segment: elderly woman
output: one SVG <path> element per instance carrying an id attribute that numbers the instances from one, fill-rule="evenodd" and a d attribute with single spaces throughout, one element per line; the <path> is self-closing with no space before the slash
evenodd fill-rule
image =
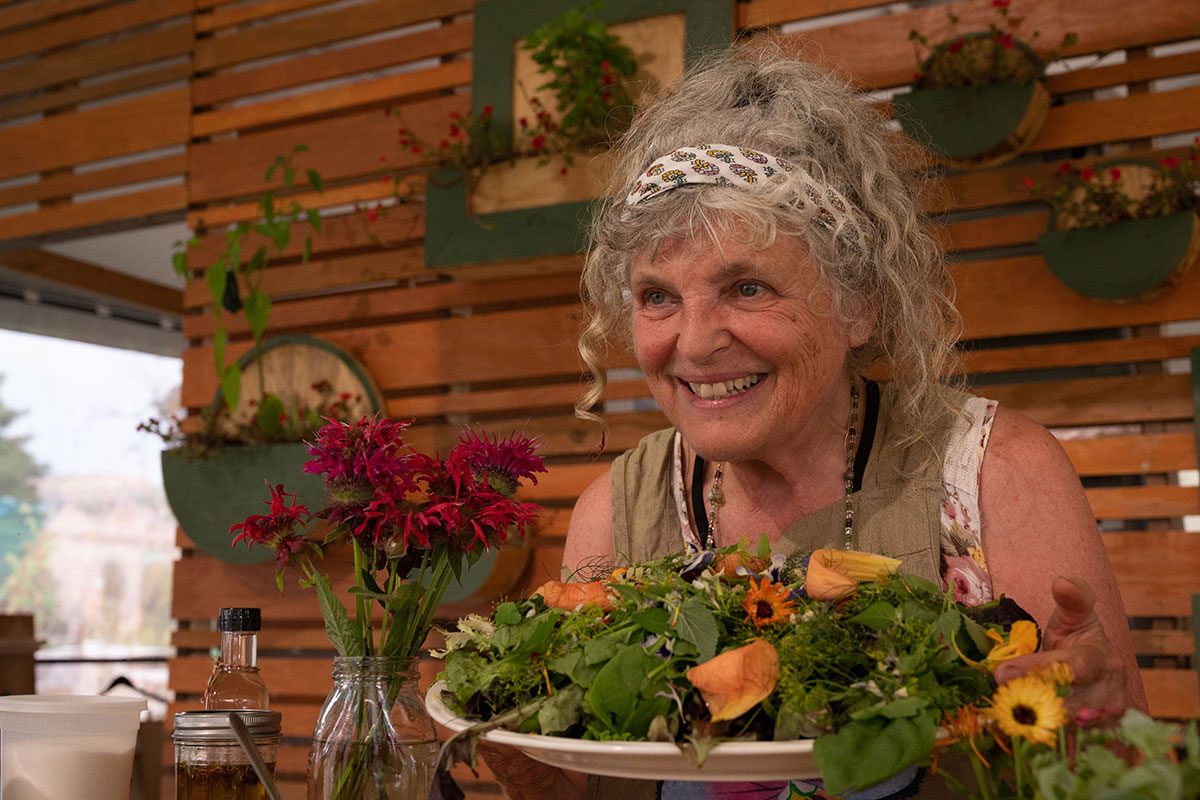
<path id="1" fill-rule="evenodd" d="M 941 582 L 960 601 L 976 605 L 1004 593 L 1033 615 L 1044 630 L 1043 651 L 1002 666 L 996 679 L 1005 681 L 1045 661 L 1066 660 L 1075 675 L 1072 703 L 1094 707 L 1144 705 L 1121 602 L 1096 524 L 1076 476 L 1053 435 L 1021 414 L 946 385 L 942 378 L 954 372 L 958 320 L 943 256 L 919 219 L 917 174 L 899 170 L 896 138 L 864 99 L 826 73 L 761 44 L 732 51 L 694 70 L 675 91 L 648 107 L 619 144 L 614 191 L 595 219 L 583 280 L 591 315 L 579 347 L 597 382 L 579 407 L 587 409 L 604 391 L 602 352 L 609 343 L 628 340 L 657 403 L 674 427 L 648 436 L 585 491 L 572 516 L 564 560 L 571 571 L 653 559 L 691 547 L 718 547 L 767 534 L 776 553 L 836 546 L 887 554 L 902 560 L 901 570 Z M 512 798 L 565 797 L 585 791 L 581 780 L 510 753 L 492 752 L 489 762 Z M 657 787 L 593 778 L 585 790 L 593 797 L 618 797 L 790 796 L 788 783 L 754 789 L 686 784 Z M 879 797 L 906 788 L 911 773 L 861 797 Z"/>

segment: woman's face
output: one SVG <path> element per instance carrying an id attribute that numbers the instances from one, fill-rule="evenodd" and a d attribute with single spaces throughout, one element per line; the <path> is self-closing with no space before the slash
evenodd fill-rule
<path id="1" fill-rule="evenodd" d="M 768 461 L 802 452 L 832 426 L 844 431 L 848 406 L 847 351 L 864 342 L 870 328 L 864 321 L 847 325 L 829 311 L 832 299 L 800 239 L 781 235 L 771 247 L 758 251 L 739 243 L 736 230 L 715 242 L 709 238 L 665 241 L 651 261 L 649 252 L 634 257 L 631 273 L 634 351 L 658 404 L 697 453 L 710 460 L 732 461 L 755 459 Z"/>

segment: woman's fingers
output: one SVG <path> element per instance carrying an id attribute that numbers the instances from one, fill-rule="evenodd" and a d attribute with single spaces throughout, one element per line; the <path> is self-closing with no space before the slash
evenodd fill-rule
<path id="1" fill-rule="evenodd" d="M 1071 694 L 1067 699 L 1069 709 L 1090 708 L 1100 709 L 1123 708 L 1130 704 L 1124 668 L 1120 658 L 1111 645 L 1094 610 L 1094 594 L 1089 584 L 1082 579 L 1058 577 L 1052 582 L 1051 589 L 1056 605 L 1043 633 L 1042 649 L 1038 652 L 1006 661 L 995 670 L 995 678 L 1000 684 L 1058 662 L 1066 663 L 1074 677 Z"/>
<path id="2" fill-rule="evenodd" d="M 478 752 L 503 788 L 508 800 L 569 800 L 583 797 L 582 784 L 576 777 L 560 769 L 531 758 L 515 748 L 486 741 L 481 738 L 478 744 Z"/>

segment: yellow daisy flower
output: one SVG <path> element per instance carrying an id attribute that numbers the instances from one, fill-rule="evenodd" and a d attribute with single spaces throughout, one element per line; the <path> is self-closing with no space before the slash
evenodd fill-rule
<path id="1" fill-rule="evenodd" d="M 750 588 L 743 603 L 743 607 L 747 614 L 748 620 L 753 622 L 757 630 L 766 625 L 788 621 L 795 610 L 795 603 L 791 600 L 789 591 L 780 584 L 772 583 L 765 576 L 757 586 L 751 577 Z"/>
<path id="2" fill-rule="evenodd" d="M 1066 662 L 1057 661 L 1034 670 L 1027 674 L 1059 687 L 1069 687 L 1073 682 L 1074 676 L 1070 667 Z"/>
<path id="3" fill-rule="evenodd" d="M 1065 721 L 1066 717 L 1062 698 L 1058 696 L 1054 684 L 1033 676 L 1022 676 L 1006 683 L 997 689 L 988 715 L 1008 736 L 1051 746 L 1056 742 L 1057 730 Z"/>

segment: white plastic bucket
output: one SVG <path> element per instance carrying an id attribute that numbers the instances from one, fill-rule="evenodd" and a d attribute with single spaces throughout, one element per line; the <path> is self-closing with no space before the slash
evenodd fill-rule
<path id="1" fill-rule="evenodd" d="M 92 800 L 128 800 L 134 753 L 141 712 L 148 707 L 144 699 L 97 696 L 58 695 L 20 695 L 0 697 L 0 796 L 5 800 L 66 800 L 71 797 Z"/>

